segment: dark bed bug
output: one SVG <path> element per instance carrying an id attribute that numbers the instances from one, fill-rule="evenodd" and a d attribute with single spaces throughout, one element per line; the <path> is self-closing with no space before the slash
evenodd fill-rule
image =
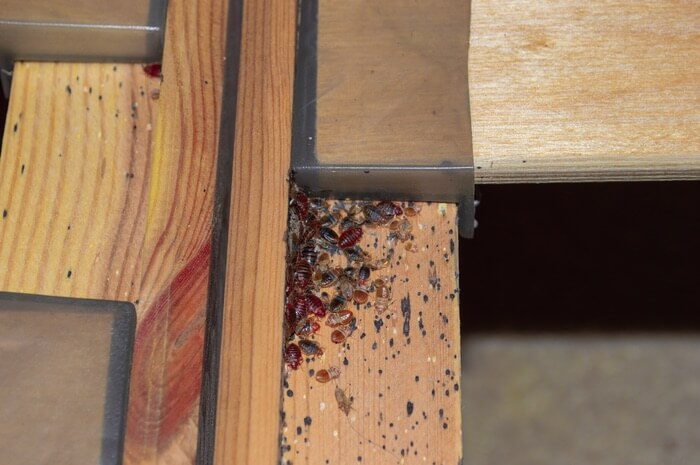
<path id="1" fill-rule="evenodd" d="M 325 324 L 330 327 L 336 327 L 347 324 L 353 319 L 353 312 L 349 310 L 343 310 L 336 313 L 331 313 L 325 321 Z"/>
<path id="2" fill-rule="evenodd" d="M 361 263 L 369 259 L 369 255 L 365 252 L 358 246 L 350 247 L 343 250 L 346 256 L 350 262 L 354 262 Z"/>
<path id="3" fill-rule="evenodd" d="M 340 294 L 338 294 L 333 297 L 328 306 L 328 311 L 332 313 L 337 313 L 344 309 L 347 304 L 347 300 Z"/>
<path id="4" fill-rule="evenodd" d="M 337 241 L 338 246 L 344 249 L 351 247 L 358 243 L 362 237 L 363 231 L 361 227 L 352 227 L 342 232 Z"/>
<path id="5" fill-rule="evenodd" d="M 339 277 L 337 273 L 333 270 L 327 270 L 323 271 L 317 270 L 313 274 L 312 278 L 315 285 L 320 288 L 324 288 L 329 287 L 333 285 L 337 282 Z"/>
<path id="6" fill-rule="evenodd" d="M 346 276 L 341 276 L 339 280 L 338 279 L 338 284 L 337 289 L 342 296 L 343 296 L 345 300 L 351 300 L 354 289 L 354 284 L 352 280 Z"/>
<path id="7" fill-rule="evenodd" d="M 305 245 L 299 252 L 297 258 L 297 262 L 307 262 L 311 267 L 315 266 L 318 260 L 318 253 L 315 246 L 311 245 Z"/>
<path id="8" fill-rule="evenodd" d="M 301 339 L 299 342 L 299 348 L 301 349 L 302 353 L 308 356 L 319 356 L 323 354 L 323 348 L 316 342 L 312 340 L 306 339 Z"/>
<path id="9" fill-rule="evenodd" d="M 367 223 L 373 225 L 384 225 L 387 221 L 381 213 L 378 208 L 372 205 L 367 205 L 364 209 L 365 218 Z"/>
<path id="10" fill-rule="evenodd" d="M 308 294 L 304 297 L 306 301 L 306 305 L 308 312 L 320 318 L 322 318 L 326 315 L 327 311 L 326 307 L 322 300 L 318 297 L 312 294 Z"/>
<path id="11" fill-rule="evenodd" d="M 295 334 L 300 337 L 308 337 L 317 332 L 320 328 L 319 324 L 313 320 L 309 318 L 305 318 L 297 323 L 295 330 Z"/>
<path id="12" fill-rule="evenodd" d="M 376 209 L 383 218 L 384 222 L 385 223 L 392 220 L 397 214 L 397 211 L 401 209 L 392 202 L 387 201 L 383 201 L 376 205 Z"/>
<path id="13" fill-rule="evenodd" d="M 336 232 L 332 229 L 324 226 L 319 229 L 318 234 L 321 239 L 330 244 L 334 245 L 338 243 L 338 236 Z"/>
<path id="14" fill-rule="evenodd" d="M 358 284 L 362 285 L 363 286 L 366 284 L 369 279 L 371 274 L 371 270 L 368 266 L 363 264 L 359 269 L 357 275 Z"/>
<path id="15" fill-rule="evenodd" d="M 290 369 L 295 370 L 301 365 L 302 361 L 302 353 L 300 348 L 296 343 L 291 343 L 286 346 L 285 352 L 285 361 L 287 365 Z"/>

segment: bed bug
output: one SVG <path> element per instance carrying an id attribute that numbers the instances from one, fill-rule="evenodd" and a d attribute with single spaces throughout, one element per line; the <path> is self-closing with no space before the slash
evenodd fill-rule
<path id="1" fill-rule="evenodd" d="M 339 225 L 339 229 L 341 233 L 346 231 L 352 228 L 357 227 L 357 225 L 353 218 L 349 217 L 346 217 L 341 221 Z"/>
<path id="2" fill-rule="evenodd" d="M 315 266 L 318 260 L 318 253 L 314 245 L 306 245 L 300 250 L 298 254 L 297 261 L 306 262 L 311 266 Z"/>
<path id="3" fill-rule="evenodd" d="M 297 215 L 301 220 L 305 220 L 307 216 L 309 209 L 309 204 L 308 197 L 304 193 L 299 191 L 295 193 L 291 202 L 290 201 L 291 206 L 294 210 Z"/>
<path id="4" fill-rule="evenodd" d="M 308 337 L 315 333 L 320 329 L 320 325 L 316 322 L 309 318 L 305 318 L 297 323 L 295 330 L 295 334 L 300 337 Z"/>
<path id="5" fill-rule="evenodd" d="M 320 224 L 314 220 L 307 224 L 303 229 L 300 235 L 299 240 L 300 244 L 305 244 L 311 241 L 315 237 L 318 232 L 320 228 Z"/>
<path id="6" fill-rule="evenodd" d="M 367 224 L 374 225 L 382 225 L 386 223 L 386 221 L 379 210 L 375 206 L 371 205 L 367 205 L 364 209 L 365 220 Z"/>
<path id="7" fill-rule="evenodd" d="M 403 220 L 399 222 L 398 228 L 396 229 L 395 233 L 397 237 L 400 241 L 404 242 L 409 239 L 410 239 L 412 231 L 412 224 L 408 220 L 404 218 Z"/>
<path id="8" fill-rule="evenodd" d="M 420 211 L 420 208 L 418 207 L 413 206 L 409 205 L 409 206 L 403 209 L 404 213 L 405 216 L 409 217 L 413 217 L 417 215 Z"/>
<path id="9" fill-rule="evenodd" d="M 366 261 L 370 258 L 368 254 L 362 250 L 358 245 L 354 247 L 347 248 L 343 250 L 346 256 L 350 262 L 354 262 L 361 263 Z"/>
<path id="10" fill-rule="evenodd" d="M 336 386 L 335 395 L 336 401 L 340 410 L 347 416 L 352 409 L 352 402 L 353 404 L 352 398 L 349 398 L 346 394 L 340 387 Z"/>
<path id="11" fill-rule="evenodd" d="M 346 340 L 346 336 L 344 332 L 341 330 L 335 329 L 331 334 L 330 338 L 333 343 L 338 344 L 342 343 Z"/>
<path id="12" fill-rule="evenodd" d="M 352 227 L 342 232 L 337 241 L 338 246 L 344 249 L 351 247 L 358 243 L 362 237 L 363 231 L 361 227 Z"/>
<path id="13" fill-rule="evenodd" d="M 312 274 L 313 283 L 319 288 L 326 288 L 334 285 L 338 281 L 339 277 L 335 270 L 327 270 L 323 271 L 317 270 Z"/>
<path id="14" fill-rule="evenodd" d="M 340 375 L 340 369 L 334 366 L 331 366 L 327 369 L 323 369 L 319 370 L 316 374 L 316 380 L 321 383 L 326 383 L 330 381 L 339 377 Z"/>
<path id="15" fill-rule="evenodd" d="M 390 289 L 387 285 L 383 279 L 377 279 L 374 281 L 375 289 L 375 309 L 377 313 L 382 313 L 388 308 L 389 304 L 390 293 Z"/>
<path id="16" fill-rule="evenodd" d="M 385 223 L 392 220 L 396 215 L 398 205 L 397 207 L 393 202 L 384 201 L 377 204 L 376 208 L 380 215 L 382 216 Z"/>
<path id="17" fill-rule="evenodd" d="M 298 295 L 293 298 L 291 302 L 291 307 L 297 322 L 304 318 L 308 315 L 309 311 L 309 301 L 306 295 Z"/>
<path id="18" fill-rule="evenodd" d="M 328 311 L 332 313 L 337 313 L 344 309 L 348 301 L 340 294 L 336 294 L 329 303 L 328 307 Z"/>
<path id="19" fill-rule="evenodd" d="M 330 327 L 336 327 L 347 324 L 353 319 L 353 312 L 350 310 L 342 310 L 336 313 L 331 313 L 326 320 L 325 324 Z"/>
<path id="20" fill-rule="evenodd" d="M 326 306 L 322 300 L 318 297 L 312 294 L 308 294 L 304 296 L 308 312 L 320 318 L 322 318 L 326 315 L 327 311 Z"/>
<path id="21" fill-rule="evenodd" d="M 353 280 L 344 275 L 339 278 L 337 288 L 339 292 L 345 300 L 351 300 L 355 286 L 354 285 Z"/>
<path id="22" fill-rule="evenodd" d="M 327 252 L 321 252 L 318 256 L 317 265 L 322 266 L 320 267 L 325 267 L 329 265 L 331 260 L 330 254 Z"/>
<path id="23" fill-rule="evenodd" d="M 145 73 L 151 77 L 157 78 L 161 78 L 162 76 L 162 67 L 161 63 L 151 63 L 143 65 L 143 69 Z"/>
<path id="24" fill-rule="evenodd" d="M 371 270 L 367 265 L 363 264 L 359 269 L 357 275 L 358 284 L 363 285 L 365 285 L 368 280 L 369 279 L 371 274 Z"/>
<path id="25" fill-rule="evenodd" d="M 369 295 L 367 291 L 361 288 L 356 288 L 353 292 L 352 296 L 352 300 L 356 303 L 360 305 L 361 305 L 365 304 L 368 300 L 369 299 Z"/>
<path id="26" fill-rule="evenodd" d="M 324 352 L 322 347 L 315 341 L 307 339 L 301 339 L 299 342 L 299 347 L 304 354 L 308 356 L 321 356 Z"/>
<path id="27" fill-rule="evenodd" d="M 285 361 L 287 365 L 290 369 L 295 370 L 301 365 L 302 361 L 302 354 L 299 346 L 294 343 L 289 343 L 285 349 Z"/>
<path id="28" fill-rule="evenodd" d="M 338 243 L 338 236 L 336 232 L 332 229 L 324 226 L 319 229 L 318 234 L 321 239 L 326 242 L 334 245 Z"/>
<path id="29" fill-rule="evenodd" d="M 294 286 L 300 289 L 305 289 L 310 287 L 311 283 L 312 273 L 312 269 L 308 263 L 301 262 L 296 264 L 294 268 L 293 275 Z"/>
<path id="30" fill-rule="evenodd" d="M 285 322 L 286 322 L 289 334 L 287 335 L 288 337 L 292 335 L 297 324 L 298 320 L 294 307 L 292 302 L 289 302 L 285 308 Z"/>

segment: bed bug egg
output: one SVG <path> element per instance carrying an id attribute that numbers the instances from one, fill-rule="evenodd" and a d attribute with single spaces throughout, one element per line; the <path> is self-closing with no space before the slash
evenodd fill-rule
<path id="1" fill-rule="evenodd" d="M 301 339 L 299 342 L 299 347 L 304 354 L 308 356 L 321 356 L 324 352 L 321 346 L 316 342 L 312 340 L 306 339 Z"/>
<path id="2" fill-rule="evenodd" d="M 299 346 L 295 343 L 291 343 L 286 346 L 285 352 L 285 361 L 287 365 L 290 369 L 295 370 L 301 365 L 302 361 L 302 354 Z"/>

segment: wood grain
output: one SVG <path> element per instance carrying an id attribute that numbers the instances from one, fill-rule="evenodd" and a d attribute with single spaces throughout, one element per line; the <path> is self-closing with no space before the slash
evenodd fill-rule
<path id="1" fill-rule="evenodd" d="M 220 361 L 214 459 L 216 464 L 277 464 L 279 451 L 279 424 L 282 342 L 282 320 L 284 293 L 284 265 L 288 186 L 286 180 L 290 164 L 291 138 L 291 99 L 294 64 L 294 44 L 296 17 L 296 1 L 260 0 L 244 2 L 242 41 L 235 135 L 234 161 L 228 243 L 228 254 Z"/>
<path id="2" fill-rule="evenodd" d="M 647 3 L 598 0 L 590 2 L 556 1 L 550 0 L 541 2 L 473 0 L 470 37 L 469 80 L 476 180 L 480 183 L 674 179 L 700 179 L 700 13 L 695 2 L 664 1 Z"/>
<path id="3" fill-rule="evenodd" d="M 316 155 L 321 164 L 355 163 L 360 164 L 440 164 L 445 160 L 463 163 L 470 150 L 469 143 L 470 138 L 467 87 L 467 66 L 469 3 L 464 0 L 425 0 L 408 2 L 404 0 L 360 1 L 321 0 L 318 9 L 318 81 L 316 93 Z"/>
<path id="4" fill-rule="evenodd" d="M 385 276 L 393 280 L 391 287 L 392 303 L 386 313 L 378 317 L 373 307 L 353 306 L 358 321 L 358 330 L 340 346 L 329 341 L 330 328 L 323 325 L 316 339 L 325 349 L 324 356 L 303 364 L 297 371 L 287 372 L 284 385 L 283 463 L 306 464 L 355 464 L 359 463 L 408 464 L 456 464 L 461 458 L 460 367 L 460 346 L 458 264 L 456 210 L 455 204 L 419 204 L 422 208 L 420 214 L 412 219 L 415 251 L 406 251 L 402 244 L 387 242 L 387 228 L 365 229 L 362 247 L 378 259 L 385 256 L 390 247 L 396 251 L 390 267 L 376 272 L 374 277 Z M 321 385 L 315 378 L 315 371 L 332 366 L 339 367 L 342 373 L 336 381 Z M 347 416 L 339 409 L 335 396 L 336 386 L 353 398 L 353 408 Z"/>
<path id="5" fill-rule="evenodd" d="M 54 295 L 129 300 L 136 304 L 138 317 L 125 448 L 125 463 L 193 463 L 195 454 L 205 315 L 211 244 L 213 202 L 222 90 L 227 2 L 223 0 L 193 2 L 169 1 L 162 82 L 145 74 L 140 65 L 27 63 L 16 64 L 0 163 L 0 210 L 0 259 L 5 265 L 0 273 L 0 289 Z M 155 101 L 153 91 L 159 90 L 161 96 Z"/>

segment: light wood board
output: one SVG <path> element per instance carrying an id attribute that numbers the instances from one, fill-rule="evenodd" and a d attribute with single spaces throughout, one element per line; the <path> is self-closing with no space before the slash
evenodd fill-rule
<path id="1" fill-rule="evenodd" d="M 126 300 L 136 303 L 138 318 L 125 449 L 125 463 L 193 463 L 195 453 L 214 190 L 222 85 L 227 1 L 186 2 L 175 0 L 169 2 L 162 81 L 148 76 L 139 65 L 27 63 L 16 64 L 0 163 L 0 211 L 0 258 L 5 265 L 0 272 L 0 290 L 54 295 Z"/>
<path id="2" fill-rule="evenodd" d="M 624 2 L 597 0 L 589 2 L 557 1 L 526 2 L 521 0 L 473 0 L 469 52 L 469 81 L 476 180 L 481 183 L 677 179 L 700 179 L 700 9 L 694 1 Z"/>
<path id="3" fill-rule="evenodd" d="M 286 181 L 290 165 L 291 137 L 291 110 L 296 14 L 296 2 L 292 0 L 244 1 L 242 40 L 234 149 L 234 160 L 228 242 L 228 251 L 218 390 L 214 460 L 215 464 L 277 464 L 279 450 L 279 419 L 282 358 L 282 321 L 284 294 L 285 248 L 284 235 L 287 219 L 288 185 Z"/>
<path id="4" fill-rule="evenodd" d="M 373 278 L 383 276 L 393 280 L 391 287 L 391 306 L 379 317 L 373 307 L 350 305 L 358 321 L 358 329 L 340 346 L 329 341 L 330 328 L 323 325 L 316 339 L 325 349 L 324 355 L 286 374 L 284 387 L 282 463 L 305 464 L 457 464 L 461 458 L 459 287 L 456 212 L 455 204 L 422 204 L 420 214 L 412 219 L 415 251 L 406 251 L 403 243 L 387 242 L 387 228 L 365 229 L 362 245 L 376 260 L 385 256 L 391 247 L 396 252 L 389 268 L 374 272 Z M 315 380 L 315 372 L 330 365 L 340 368 L 342 375 L 336 380 L 323 384 Z M 347 416 L 339 409 L 335 396 L 336 386 L 353 398 L 353 407 Z"/>

